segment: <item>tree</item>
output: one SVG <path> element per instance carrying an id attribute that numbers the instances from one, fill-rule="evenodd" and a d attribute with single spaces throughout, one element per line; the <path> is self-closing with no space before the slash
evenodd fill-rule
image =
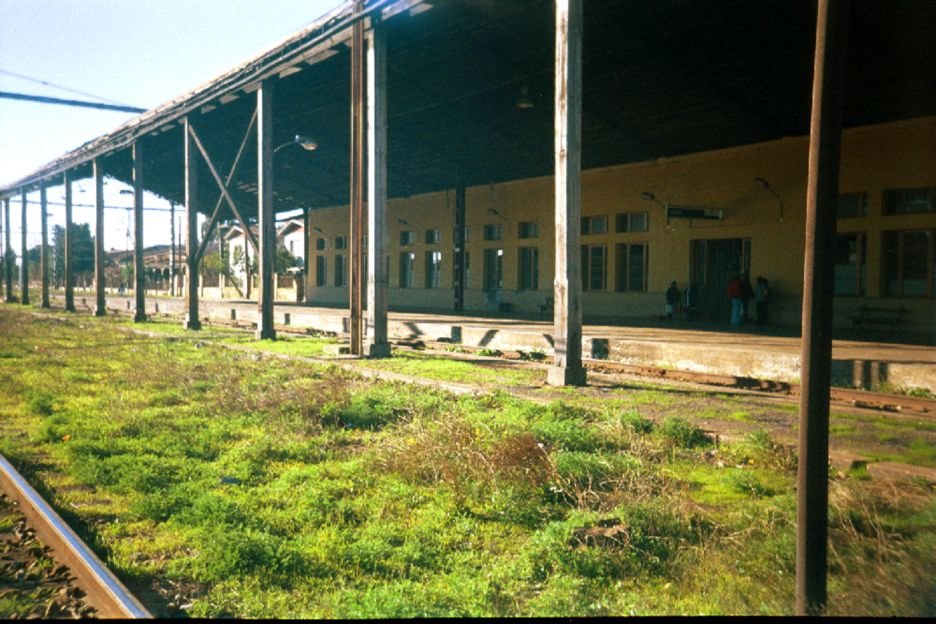
<path id="1" fill-rule="evenodd" d="M 94 239 L 91 235 L 89 225 L 85 223 L 73 223 L 71 230 L 72 256 L 72 270 L 74 275 L 93 272 L 94 268 Z M 52 249 L 53 261 L 52 265 L 55 283 L 61 285 L 64 281 L 64 248 L 65 228 L 54 224 Z"/>
<path id="2" fill-rule="evenodd" d="M 278 245 L 276 249 L 275 265 L 275 272 L 278 274 L 286 273 L 288 269 L 299 265 L 299 261 L 284 245 Z"/>

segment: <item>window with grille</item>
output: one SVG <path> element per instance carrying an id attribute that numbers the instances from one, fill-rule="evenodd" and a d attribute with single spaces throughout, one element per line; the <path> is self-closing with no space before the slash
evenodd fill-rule
<path id="1" fill-rule="evenodd" d="M 523 247 L 519 249 L 518 276 L 518 284 L 520 290 L 534 290 L 538 289 L 538 248 L 534 247 Z"/>
<path id="2" fill-rule="evenodd" d="M 620 292 L 645 292 L 647 288 L 647 271 L 648 245 L 644 243 L 635 243 L 625 244 L 615 244 L 615 291 Z"/>
<path id="3" fill-rule="evenodd" d="M 586 245 L 582 247 L 582 282 L 583 290 L 588 291 L 597 291 L 606 289 L 606 272 L 607 266 L 606 249 L 606 245 Z"/>
<path id="4" fill-rule="evenodd" d="M 646 232 L 648 229 L 648 212 L 631 212 L 629 213 L 618 213 L 616 216 L 616 233 L 633 232 Z"/>
<path id="5" fill-rule="evenodd" d="M 582 217 L 581 222 L 581 234 L 583 235 L 602 234 L 607 233 L 607 215 L 601 215 L 599 216 L 594 216 Z"/>

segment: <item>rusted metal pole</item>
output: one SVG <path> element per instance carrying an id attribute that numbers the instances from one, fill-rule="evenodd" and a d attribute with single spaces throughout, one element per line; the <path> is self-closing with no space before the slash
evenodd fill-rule
<path id="1" fill-rule="evenodd" d="M 64 263 L 65 312 L 75 312 L 74 297 L 74 280 L 72 260 L 72 232 L 73 228 L 72 205 L 72 191 L 71 176 L 67 170 L 63 175 L 65 198 L 65 220 L 64 243 Z"/>
<path id="2" fill-rule="evenodd" d="M 197 149 L 189 129 L 189 120 L 185 117 L 184 126 L 184 173 L 186 232 L 185 250 L 186 256 L 185 303 L 186 312 L 184 324 L 186 329 L 195 330 L 201 330 L 199 314 L 199 302 L 198 287 L 199 283 L 197 250 L 198 246 L 197 202 L 198 190 Z"/>
<path id="3" fill-rule="evenodd" d="M 106 298 L 105 289 L 106 285 L 104 243 L 104 209 L 103 166 L 99 159 L 95 158 L 93 162 L 93 173 L 95 193 L 95 205 L 96 213 L 94 249 L 95 267 L 95 281 L 96 299 L 95 316 L 106 316 Z"/>
<path id="4" fill-rule="evenodd" d="M 367 341 L 369 357 L 390 357 L 391 347 L 388 338 L 388 304 L 389 282 L 387 262 L 387 228 L 386 219 L 387 197 L 387 102 L 386 40 L 383 28 L 376 21 L 367 37 L 367 72 L 368 214 L 368 224 Z"/>
<path id="5" fill-rule="evenodd" d="M 548 383 L 552 385 L 586 385 L 586 373 L 582 363 L 582 319 L 580 247 L 582 67 L 583 7 L 582 0 L 556 0 L 555 63 L 555 148 L 555 248 L 556 256 L 554 290 L 554 361 L 548 372 Z"/>
<path id="6" fill-rule="evenodd" d="M 363 355 L 362 304 L 363 295 L 361 270 L 362 266 L 364 174 L 365 139 L 364 130 L 365 99 L 364 88 L 365 58 L 364 49 L 364 27 L 363 20 L 357 19 L 352 27 L 351 64 L 351 114 L 350 235 L 350 269 L 349 284 L 350 316 L 350 352 L 355 355 Z M 354 7 L 355 14 L 360 15 L 363 11 L 363 0 L 356 0 Z"/>
<path id="7" fill-rule="evenodd" d="M 50 301 L 49 272 L 48 222 L 48 213 L 47 194 L 45 180 L 40 180 L 41 229 L 41 249 L 40 262 L 41 284 L 41 308 L 51 308 Z"/>
<path id="8" fill-rule="evenodd" d="M 453 273 L 454 311 L 464 311 L 464 303 L 466 268 L 466 190 L 463 176 L 459 175 L 456 183 L 455 194 L 455 210 L 454 221 L 455 225 L 454 238 L 454 269 Z"/>
<path id="9" fill-rule="evenodd" d="M 274 280 L 274 270 L 276 237 L 273 198 L 273 82 L 268 80 L 263 82 L 257 91 L 258 193 L 259 249 L 258 257 L 259 265 L 258 319 L 256 333 L 256 339 L 275 339 L 276 335 L 273 324 Z"/>
<path id="10" fill-rule="evenodd" d="M 134 247 L 135 307 L 134 322 L 146 322 L 145 301 L 145 270 L 143 252 L 144 245 L 143 236 L 143 162 L 142 147 L 137 140 L 132 147 L 132 177 L 134 201 Z"/>
<path id="11" fill-rule="evenodd" d="M 807 186 L 801 358 L 802 390 L 800 405 L 797 504 L 797 545 L 796 612 L 800 615 L 819 615 L 824 612 L 827 595 L 827 546 L 829 413 L 833 306 L 834 249 L 846 59 L 849 0 L 819 0 L 818 7 Z"/>
<path id="12" fill-rule="evenodd" d="M 6 302 L 11 303 L 15 301 L 13 293 L 13 255 L 11 243 L 10 210 L 11 198 L 4 198 L 5 245 L 4 256 L 4 277 L 6 294 L 5 298 Z"/>
<path id="13" fill-rule="evenodd" d="M 21 190 L 21 250 L 20 273 L 20 288 L 21 294 L 20 303 L 23 305 L 29 305 L 29 282 L 28 259 L 27 224 L 27 191 L 25 187 Z"/>

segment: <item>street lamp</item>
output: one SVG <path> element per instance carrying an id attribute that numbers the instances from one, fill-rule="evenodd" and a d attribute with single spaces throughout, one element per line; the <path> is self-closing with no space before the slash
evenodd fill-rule
<path id="1" fill-rule="evenodd" d="M 767 180 L 761 177 L 755 177 L 754 180 L 757 185 L 771 193 L 776 199 L 779 205 L 779 222 L 783 224 L 784 214 L 784 206 L 782 198 L 776 193 Z"/>
<path id="2" fill-rule="evenodd" d="M 274 154 L 285 147 L 296 144 L 308 151 L 315 151 L 318 147 L 318 142 L 311 138 L 303 135 L 295 135 L 294 139 L 278 146 L 273 151 Z"/>
<path id="3" fill-rule="evenodd" d="M 649 192 L 641 192 L 639 195 L 641 199 L 657 203 L 663 207 L 666 218 L 666 229 L 671 230 L 669 215 L 669 211 L 666 205 L 655 197 L 655 195 Z"/>

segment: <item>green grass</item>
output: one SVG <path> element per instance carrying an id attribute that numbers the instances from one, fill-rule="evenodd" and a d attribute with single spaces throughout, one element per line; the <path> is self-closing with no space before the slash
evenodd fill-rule
<path id="1" fill-rule="evenodd" d="M 795 564 L 795 457 L 762 429 L 735 443 L 718 445 L 699 429 L 700 421 L 716 418 L 751 426 L 755 407 L 697 392 L 672 393 L 643 385 L 596 394 L 566 389 L 561 402 L 535 403 L 500 393 L 458 397 L 422 386 L 372 382 L 326 362 L 263 356 L 264 351 L 313 357 L 331 340 L 307 337 L 254 343 L 242 334 L 168 331 L 165 337 L 145 336 L 114 327 L 114 321 L 62 315 L 59 320 L 33 318 L 18 309 L 0 306 L 0 334 L 7 337 L 0 360 L 0 449 L 38 484 L 133 590 L 147 589 L 148 605 L 159 616 L 303 618 L 482 617 L 736 614 L 781 615 L 793 612 Z M 839 615 L 932 615 L 935 497 L 928 486 L 913 482 L 888 488 L 859 471 L 832 482 L 830 612 Z M 534 386 L 541 371 L 499 369 L 402 351 L 388 360 L 359 363 L 438 380 Z M 899 427 L 886 430 L 908 440 L 903 452 L 923 462 L 932 461 L 930 430 Z M 874 433 L 873 423 L 855 420 L 847 424 Z"/>
<path id="2" fill-rule="evenodd" d="M 497 384 L 508 386 L 541 386 L 545 380 L 545 371 L 523 367 L 512 368 L 504 362 L 497 366 L 486 363 L 441 357 L 426 353 L 394 350 L 390 359 L 358 361 L 357 364 L 370 369 L 387 371 L 451 383 L 484 385 Z"/>

